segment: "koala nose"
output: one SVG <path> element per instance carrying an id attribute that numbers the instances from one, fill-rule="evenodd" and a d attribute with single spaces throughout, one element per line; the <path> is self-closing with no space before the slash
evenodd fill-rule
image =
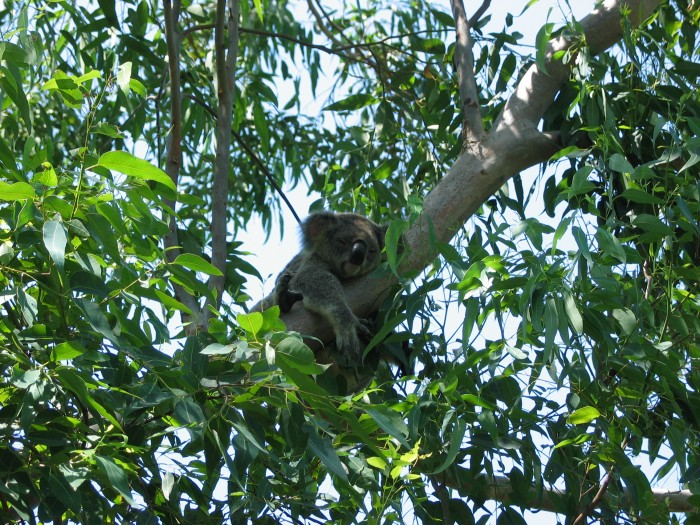
<path id="1" fill-rule="evenodd" d="M 365 260 L 367 252 L 367 245 L 362 241 L 357 241 L 353 243 L 350 255 L 350 262 L 351 264 L 359 266 L 363 264 Z"/>

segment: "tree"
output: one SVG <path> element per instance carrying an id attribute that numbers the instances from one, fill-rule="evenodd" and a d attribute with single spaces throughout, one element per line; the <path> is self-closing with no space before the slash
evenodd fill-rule
<path id="1" fill-rule="evenodd" d="M 697 5 L 688 1 L 608 0 L 582 19 L 542 26 L 532 55 L 523 54 L 515 15 L 506 16 L 503 31 L 487 32 L 489 1 L 469 17 L 458 0 L 445 8 L 426 2 L 305 3 L 151 3 L 6 3 L 2 6 L 0 150 L 0 429 L 0 511 L 5 522 L 52 523 L 478 522 L 524 523 L 524 508 L 554 509 L 566 523 L 679 521 L 667 511 L 694 511 L 698 492 L 700 311 L 700 218 Z M 246 313 L 248 280 L 261 278 L 242 252 L 236 235 L 257 215 L 268 230 L 281 219 L 281 194 L 273 187 L 302 185 L 323 197 L 312 207 L 361 212 L 388 224 L 385 273 L 349 284 L 347 297 L 360 315 L 377 314 L 380 326 L 373 345 L 388 353 L 410 342 L 416 374 L 403 378 L 381 363 L 365 391 L 337 394 L 300 333 L 328 342 L 332 335 L 303 309 Z M 320 115 L 304 114 L 309 95 L 324 100 Z M 683 494 L 661 494 L 654 485 L 669 479 Z M 532 183 L 520 173 L 533 165 L 542 167 Z M 500 501 L 496 510 L 482 505 L 488 498 Z"/>

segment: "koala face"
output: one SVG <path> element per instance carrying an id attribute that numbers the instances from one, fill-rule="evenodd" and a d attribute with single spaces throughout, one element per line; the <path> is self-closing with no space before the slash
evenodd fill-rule
<path id="1" fill-rule="evenodd" d="M 302 230 L 305 246 L 305 250 L 324 262 L 332 273 L 342 280 L 366 274 L 378 266 L 384 242 L 385 229 L 365 217 L 350 213 L 335 214 L 331 213 L 319 213 L 309 216 L 302 226 Z"/>

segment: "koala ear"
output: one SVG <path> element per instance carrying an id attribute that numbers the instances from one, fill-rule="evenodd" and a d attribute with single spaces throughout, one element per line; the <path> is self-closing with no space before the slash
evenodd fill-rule
<path id="1" fill-rule="evenodd" d="M 313 213 L 305 219 L 301 227 L 304 244 L 307 248 L 313 245 L 319 241 L 325 239 L 332 228 L 336 226 L 338 219 L 335 214 L 328 212 Z"/>

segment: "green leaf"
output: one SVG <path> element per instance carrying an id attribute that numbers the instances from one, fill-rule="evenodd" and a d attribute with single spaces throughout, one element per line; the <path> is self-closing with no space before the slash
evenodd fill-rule
<path id="1" fill-rule="evenodd" d="M 117 428 L 121 429 L 120 423 L 91 395 L 87 387 L 86 379 L 82 377 L 72 368 L 61 366 L 56 368 L 55 372 L 65 386 L 73 392 L 84 406 L 92 408 Z M 95 390 L 98 385 L 91 384 Z"/>
<path id="2" fill-rule="evenodd" d="M 570 414 L 567 418 L 567 423 L 575 425 L 586 424 L 596 419 L 601 415 L 599 411 L 595 407 L 587 406 L 576 410 Z"/>
<path id="3" fill-rule="evenodd" d="M 552 298 L 548 298 L 545 304 L 544 315 L 544 350 L 543 363 L 548 364 L 552 358 L 555 348 L 555 338 L 558 331 L 558 313 L 555 300 Z"/>
<path id="4" fill-rule="evenodd" d="M 65 249 L 67 242 L 67 236 L 65 228 L 60 221 L 50 220 L 45 223 L 43 227 L 43 240 L 49 254 L 58 268 L 63 271 L 65 256 Z"/>
<path id="5" fill-rule="evenodd" d="M 617 259 L 620 263 L 625 264 L 626 262 L 626 255 L 620 241 L 609 232 L 603 228 L 599 228 L 596 233 L 596 237 L 600 248 L 603 253 Z"/>
<path id="6" fill-rule="evenodd" d="M 404 420 L 403 416 L 394 410 L 385 406 L 380 405 L 370 408 L 366 408 L 365 412 L 370 415 L 377 425 L 407 448 L 411 448 L 406 439 L 408 435 L 408 428 Z"/>
<path id="7" fill-rule="evenodd" d="M 551 34 L 554 27 L 554 23 L 545 23 L 540 29 L 536 37 L 536 63 L 539 70 L 548 75 L 546 67 L 547 57 L 547 50 L 549 42 L 551 38 Z"/>
<path id="8" fill-rule="evenodd" d="M 121 494 L 130 505 L 138 505 L 133 498 L 125 470 L 110 458 L 98 455 L 95 455 L 94 457 L 98 466 L 106 475 L 112 487 L 120 494 Z"/>
<path id="9" fill-rule="evenodd" d="M 592 255 L 590 251 L 589 242 L 585 233 L 579 226 L 573 226 L 572 229 L 572 234 L 579 250 L 586 260 L 592 263 Z"/>
<path id="10" fill-rule="evenodd" d="M 564 310 L 571 325 L 575 332 L 580 335 L 583 333 L 583 319 L 579 311 L 575 301 L 572 295 L 568 292 L 564 294 Z"/>
<path id="11" fill-rule="evenodd" d="M 426 39 L 416 38 L 411 40 L 410 45 L 410 49 L 414 51 L 418 51 L 427 53 L 432 54 L 445 54 L 445 44 L 443 40 L 439 38 L 430 38 Z"/>
<path id="12" fill-rule="evenodd" d="M 398 273 L 399 252 L 401 248 L 400 242 L 403 234 L 408 228 L 408 222 L 401 220 L 394 220 L 389 225 L 385 234 L 385 249 L 388 263 L 390 268 L 394 274 Z"/>
<path id="13" fill-rule="evenodd" d="M 612 170 L 622 173 L 633 173 L 634 169 L 624 156 L 618 153 L 614 153 L 609 160 L 609 165 Z"/>
<path id="14" fill-rule="evenodd" d="M 33 188 L 30 184 L 24 182 L 8 183 L 0 181 L 0 201 L 13 201 L 29 199 L 36 199 L 36 194 Z"/>
<path id="15" fill-rule="evenodd" d="M 634 314 L 631 310 L 626 308 L 622 309 L 614 309 L 612 313 L 613 317 L 619 322 L 622 329 L 623 335 L 627 336 L 631 335 L 634 331 L 637 325 L 637 320 Z"/>
<path id="16" fill-rule="evenodd" d="M 347 474 L 336 452 L 328 438 L 320 438 L 314 429 L 308 429 L 309 439 L 308 443 L 311 450 L 321 461 L 326 467 L 330 473 L 334 474 L 344 481 L 348 482 Z"/>
<path id="17" fill-rule="evenodd" d="M 132 66 L 132 62 L 125 62 L 120 65 L 117 74 L 117 84 L 124 94 L 128 94 L 130 90 L 130 85 Z"/>
<path id="18" fill-rule="evenodd" d="M 642 190 L 634 188 L 628 188 L 620 196 L 630 201 L 645 204 L 653 204 L 660 205 L 665 204 L 663 200 Z"/>
<path id="19" fill-rule="evenodd" d="M 434 471 L 430 474 L 438 474 L 452 465 L 457 455 L 461 449 L 462 442 L 467 428 L 465 419 L 457 418 L 454 428 L 450 434 L 450 446 L 447 454 L 442 464 Z"/>
<path id="20" fill-rule="evenodd" d="M 61 343 L 54 347 L 51 351 L 51 361 L 56 362 L 70 360 L 87 352 L 87 349 L 78 343 L 69 341 Z"/>
<path id="21" fill-rule="evenodd" d="M 103 154 L 100 158 L 97 165 L 141 180 L 151 180 L 162 184 L 168 188 L 175 190 L 176 188 L 175 184 L 164 171 L 145 160 L 138 158 L 127 152 L 123 151 L 112 151 Z"/>
<path id="22" fill-rule="evenodd" d="M 657 217 L 649 214 L 640 214 L 633 218 L 632 224 L 646 232 L 657 234 L 660 236 L 672 235 L 675 231 Z"/>
<path id="23" fill-rule="evenodd" d="M 221 276 L 223 275 L 221 271 L 200 256 L 189 253 L 185 253 L 178 256 L 172 263 L 173 264 L 179 265 L 194 271 L 215 276 Z"/>
<path id="24" fill-rule="evenodd" d="M 255 9 L 258 16 L 260 22 L 263 23 L 264 19 L 263 18 L 263 8 L 261 0 L 253 0 L 254 2 Z"/>
<path id="25" fill-rule="evenodd" d="M 317 364 L 312 350 L 298 338 L 294 337 L 287 337 L 278 344 L 275 349 L 275 362 L 283 372 L 287 373 L 290 368 L 298 372 L 305 374 L 321 374 L 327 369 Z"/>
<path id="26" fill-rule="evenodd" d="M 331 104 L 322 109 L 326 111 L 350 111 L 359 109 L 371 105 L 379 103 L 380 99 L 368 94 L 354 94 L 340 101 Z"/>
<path id="27" fill-rule="evenodd" d="M 182 424 L 187 426 L 192 425 L 200 425 L 205 423 L 206 419 L 201 407 L 197 404 L 188 400 L 184 399 L 176 402 L 174 409 L 174 417 Z"/>
<path id="28" fill-rule="evenodd" d="M 238 314 L 236 319 L 238 324 L 245 330 L 251 334 L 255 335 L 259 332 L 262 327 L 264 323 L 263 315 L 259 312 L 253 312 L 249 314 Z"/>

